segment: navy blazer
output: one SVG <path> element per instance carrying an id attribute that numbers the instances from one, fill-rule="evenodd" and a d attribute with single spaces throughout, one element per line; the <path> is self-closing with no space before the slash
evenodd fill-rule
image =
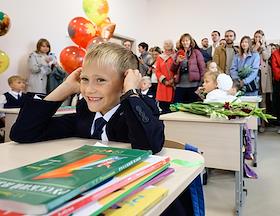
<path id="1" fill-rule="evenodd" d="M 90 111 L 87 106 L 86 101 L 83 99 L 78 103 L 75 114 L 71 114 L 58 117 L 52 117 L 62 103 L 42 100 L 38 100 L 31 98 L 27 98 L 19 113 L 19 115 L 15 123 L 11 129 L 10 136 L 11 140 L 21 143 L 28 143 L 63 138 L 72 137 L 91 138 L 91 127 L 94 119 L 95 113 Z M 162 148 L 164 141 L 164 125 L 159 119 L 159 113 L 154 99 L 144 96 L 138 97 L 129 97 L 121 102 L 121 104 L 106 125 L 106 131 L 108 140 L 113 141 L 126 142 L 131 143 L 132 148 L 148 150 L 152 150 L 153 154 L 159 152 Z"/>

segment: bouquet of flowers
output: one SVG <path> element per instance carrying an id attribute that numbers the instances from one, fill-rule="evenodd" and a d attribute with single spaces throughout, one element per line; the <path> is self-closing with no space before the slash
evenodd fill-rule
<path id="1" fill-rule="evenodd" d="M 252 104 L 243 102 L 234 102 L 230 103 L 228 102 L 224 103 L 214 102 L 207 103 L 199 102 L 196 102 L 187 104 L 181 103 L 170 104 L 170 110 L 173 111 L 181 111 L 188 112 L 200 115 L 208 116 L 211 118 L 235 119 L 237 117 L 244 117 L 255 116 L 260 118 L 266 121 L 267 123 L 268 119 L 277 119 L 273 116 L 265 113 L 263 108 L 259 108 Z"/>
<path id="2" fill-rule="evenodd" d="M 252 70 L 251 66 L 245 66 L 238 71 L 238 75 L 241 80 L 245 79 L 248 75 L 249 76 Z"/>

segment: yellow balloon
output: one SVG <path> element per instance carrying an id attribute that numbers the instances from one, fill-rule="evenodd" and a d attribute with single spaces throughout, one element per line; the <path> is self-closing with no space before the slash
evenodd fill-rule
<path id="1" fill-rule="evenodd" d="M 0 73 L 2 73 L 8 68 L 9 64 L 9 58 L 7 54 L 3 51 L 0 50 Z"/>
<path id="2" fill-rule="evenodd" d="M 109 8 L 107 0 L 83 0 L 83 8 L 85 13 L 89 20 L 93 22 L 97 25 L 101 25 L 102 23 L 107 17 L 109 10 Z"/>

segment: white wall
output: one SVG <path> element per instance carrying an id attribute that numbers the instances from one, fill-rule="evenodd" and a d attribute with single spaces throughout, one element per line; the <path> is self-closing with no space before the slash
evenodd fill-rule
<path id="1" fill-rule="evenodd" d="M 0 38 L 0 49 L 6 52 L 10 58 L 10 66 L 5 72 L 0 74 L 0 93 L 3 93 L 8 90 L 7 78 L 14 74 L 20 74 L 26 77 L 28 73 L 27 62 L 28 54 L 34 50 L 36 46 L 36 42 L 42 37 L 47 38 L 50 42 L 52 47 L 52 51 L 55 52 L 58 58 L 61 50 L 65 47 L 74 44 L 69 37 L 67 29 L 68 24 L 72 18 L 79 16 L 86 17 L 82 8 L 82 0 L 50 0 L 46 1 L 42 0 L 1 0 L 0 10 L 9 15 L 11 22 L 11 27 L 8 33 Z M 137 16 L 136 13 L 141 8 L 146 8 L 146 1 L 136 0 L 131 1 L 125 0 L 108 0 L 109 6 L 109 16 L 112 22 L 117 23 L 115 33 L 137 39 L 138 37 L 142 38 L 142 29 L 137 27 L 146 23 L 146 17 Z"/>
<path id="2" fill-rule="evenodd" d="M 265 33 L 267 39 L 279 41 L 280 37 L 279 29 L 280 11 L 279 13 L 280 1 L 272 0 L 233 0 L 231 1 L 217 0 L 150 0 L 149 3 L 148 15 L 149 19 L 149 27 L 150 45 L 162 45 L 163 40 L 166 39 L 178 40 L 182 33 L 189 33 L 195 38 L 199 45 L 202 38 L 207 37 L 211 39 L 210 35 L 213 30 L 217 30 L 221 32 L 221 36 L 223 36 L 225 31 L 229 29 L 235 30 L 237 34 L 237 38 L 236 43 L 239 43 L 240 38 L 245 35 L 252 36 L 257 29 L 262 29 Z"/>
<path id="3" fill-rule="evenodd" d="M 199 44 L 201 38 L 206 37 L 210 38 L 210 34 L 213 29 L 218 30 L 223 34 L 225 30 L 230 29 L 236 30 L 238 40 L 245 34 L 252 36 L 256 29 L 263 29 L 266 34 L 267 39 L 274 40 L 279 39 L 280 1 L 272 0 L 261 1 L 259 0 L 234 0 L 231 5 L 229 1 L 219 0 L 213 0 L 209 1 L 203 0 L 108 0 L 110 9 L 109 14 L 111 21 L 116 23 L 116 33 L 136 39 L 137 43 L 144 41 L 148 42 L 152 46 L 157 45 L 161 46 L 164 39 L 171 39 L 175 41 L 179 38 L 182 33 L 188 32 L 192 34 Z M 42 37 L 48 38 L 51 43 L 53 51 L 59 56 L 60 51 L 66 46 L 74 44 L 68 36 L 67 27 L 70 20 L 75 17 L 80 16 L 86 17 L 82 8 L 82 0 L 1 0 L 0 10 L 6 13 L 10 16 L 12 24 L 10 31 L 4 36 L 0 37 L 0 49 L 6 52 L 10 58 L 10 65 L 7 71 L 0 75 L 0 94 L 8 90 L 7 79 L 10 76 L 17 73 L 26 76 L 27 72 L 27 58 L 29 53 L 34 50 L 37 40 Z"/>

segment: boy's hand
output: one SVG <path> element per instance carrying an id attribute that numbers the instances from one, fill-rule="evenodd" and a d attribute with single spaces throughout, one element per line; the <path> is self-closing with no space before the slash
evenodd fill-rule
<path id="1" fill-rule="evenodd" d="M 80 91 L 80 75 L 82 71 L 82 67 L 78 68 L 69 75 L 64 82 L 68 85 L 73 89 L 73 93 L 79 93 Z"/>
<path id="2" fill-rule="evenodd" d="M 139 87 L 140 82 L 142 78 L 142 77 L 141 73 L 137 70 L 128 69 L 125 73 L 124 83 L 123 85 L 123 89 L 124 93 L 131 89 L 138 89 Z"/>

